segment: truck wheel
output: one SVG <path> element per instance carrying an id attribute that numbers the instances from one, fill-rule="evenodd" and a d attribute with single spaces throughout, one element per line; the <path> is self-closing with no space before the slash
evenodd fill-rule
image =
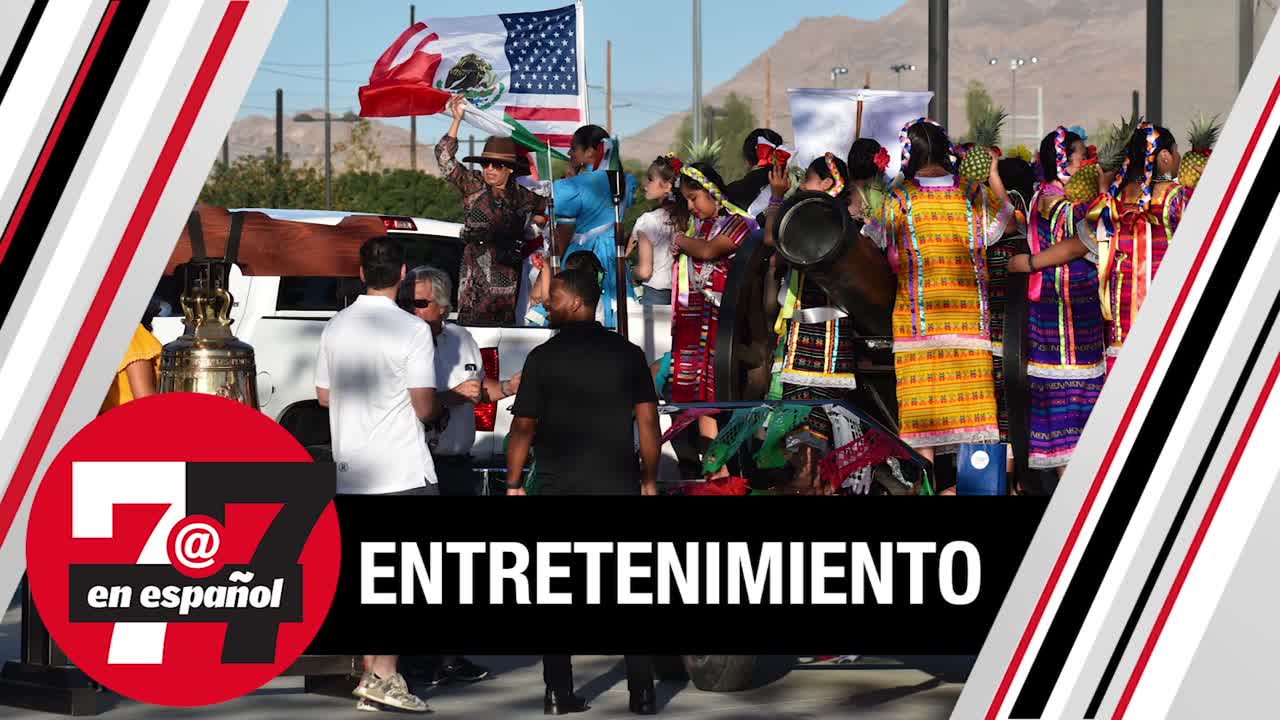
<path id="1" fill-rule="evenodd" d="M 711 655 L 687 655 L 683 657 L 685 667 L 694 686 L 703 691 L 716 692 L 731 692 L 754 689 L 766 686 L 786 675 L 795 664 L 795 656 Z"/>

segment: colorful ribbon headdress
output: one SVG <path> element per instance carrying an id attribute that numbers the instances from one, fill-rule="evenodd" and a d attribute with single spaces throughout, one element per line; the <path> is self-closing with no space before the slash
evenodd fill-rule
<path id="1" fill-rule="evenodd" d="M 937 122 L 927 117 L 922 117 L 906 123 L 900 133 L 900 141 L 902 148 L 902 156 L 901 161 L 903 170 L 905 170 L 910 161 L 912 150 L 911 143 L 909 137 L 909 130 L 918 123 L 925 123 L 937 127 L 947 136 L 945 128 Z M 948 151 L 953 158 L 958 155 L 955 145 L 951 143 L 948 136 Z"/>
<path id="2" fill-rule="evenodd" d="M 685 165 L 679 170 L 682 175 L 693 180 L 713 198 L 719 207 L 737 215 L 748 216 L 748 213 L 737 207 L 727 200 L 717 186 L 712 182 L 700 171 L 691 165 Z"/>
<path id="3" fill-rule="evenodd" d="M 832 187 L 826 192 L 833 197 L 838 197 L 843 191 L 845 187 L 845 181 L 838 169 L 835 161 L 835 157 L 832 153 L 828 152 L 824 155 L 825 162 L 833 182 Z"/>
<path id="4" fill-rule="evenodd" d="M 776 158 L 778 163 L 785 166 L 793 154 L 783 145 L 773 143 L 763 137 L 758 137 L 756 147 L 757 167 L 765 167 L 773 164 Z"/>
<path id="5" fill-rule="evenodd" d="M 1156 149 L 1160 133 L 1152 123 L 1144 121 L 1137 127 L 1136 132 L 1145 135 L 1146 145 L 1139 208 L 1144 211 L 1150 206 L 1155 170 Z M 1109 190 L 1110 195 L 1114 198 L 1118 197 L 1130 167 L 1130 158 L 1126 156 Z"/>
<path id="6" fill-rule="evenodd" d="M 1069 180 L 1071 174 L 1068 170 L 1068 149 L 1066 145 L 1067 134 L 1071 131 L 1062 126 L 1058 126 L 1054 134 L 1055 167 L 1056 166 L 1057 179 L 1065 183 Z"/>

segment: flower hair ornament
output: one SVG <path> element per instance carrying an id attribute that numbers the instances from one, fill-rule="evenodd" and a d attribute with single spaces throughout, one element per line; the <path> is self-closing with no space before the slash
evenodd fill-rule
<path id="1" fill-rule="evenodd" d="M 786 166 L 793 154 L 783 145 L 775 144 L 762 137 L 758 137 L 756 147 L 757 167 L 765 167 L 773 164 L 776 160 L 778 164 Z"/>
<path id="2" fill-rule="evenodd" d="M 1146 145 L 1139 208 L 1145 210 L 1150 206 L 1154 176 L 1154 166 L 1157 153 L 1156 149 L 1160 133 L 1152 123 L 1144 121 L 1137 127 L 1136 132 L 1145 135 Z M 1127 155 L 1109 190 L 1109 194 L 1114 198 L 1118 197 L 1131 163 Z"/>
<path id="3" fill-rule="evenodd" d="M 658 157 L 658 160 L 664 161 L 675 173 L 680 173 L 683 166 L 683 162 L 675 152 L 668 152 L 663 155 Z"/>
<path id="4" fill-rule="evenodd" d="M 941 124 L 927 117 L 921 117 L 907 123 L 902 129 L 899 137 L 902 148 L 901 164 L 904 169 L 908 166 L 911 157 L 912 149 L 911 143 L 909 137 L 909 132 L 910 128 L 920 123 L 925 123 L 939 128 L 946 137 L 946 130 Z M 952 157 L 958 157 L 958 152 L 956 146 L 948 140 L 948 151 Z"/>
<path id="5" fill-rule="evenodd" d="M 1058 126 L 1054 135 L 1055 167 L 1056 167 L 1057 179 L 1064 183 L 1068 181 L 1072 174 L 1067 170 L 1068 162 L 1066 143 L 1066 138 L 1068 133 L 1068 129 L 1062 126 Z"/>
<path id="6" fill-rule="evenodd" d="M 746 212 L 734 205 L 725 198 L 717 186 L 713 183 L 700 171 L 691 165 L 687 165 L 680 168 L 680 173 L 694 181 L 713 198 L 719 207 L 737 215 L 748 216 Z"/>
<path id="7" fill-rule="evenodd" d="M 832 187 L 826 192 L 833 197 L 838 197 L 843 191 L 845 187 L 845 182 L 838 169 L 835 162 L 835 157 L 832 153 L 828 152 L 824 155 L 825 162 L 833 182 Z"/>
<path id="8" fill-rule="evenodd" d="M 887 168 L 890 161 L 890 157 L 888 151 L 882 145 L 877 152 L 873 160 L 873 162 L 879 172 L 883 174 Z"/>

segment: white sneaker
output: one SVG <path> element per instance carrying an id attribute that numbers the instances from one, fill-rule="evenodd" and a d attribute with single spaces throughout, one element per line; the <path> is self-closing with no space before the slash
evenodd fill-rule
<path id="1" fill-rule="evenodd" d="M 370 672 L 364 672 L 360 682 L 353 692 L 359 698 L 390 707 L 411 712 L 432 712 L 425 701 L 409 692 L 407 684 L 399 672 L 387 678 L 381 678 Z"/>

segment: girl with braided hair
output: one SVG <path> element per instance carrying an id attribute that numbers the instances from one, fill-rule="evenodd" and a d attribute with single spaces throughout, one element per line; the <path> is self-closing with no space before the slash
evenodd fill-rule
<path id="1" fill-rule="evenodd" d="M 1103 318 L 1106 322 L 1107 368 L 1111 368 L 1145 299 L 1151 281 L 1155 276 L 1191 195 L 1191 190 L 1177 183 L 1180 158 L 1174 136 L 1168 129 L 1144 121 L 1134 133 L 1126 159 L 1107 192 L 1091 207 L 1083 240 L 1096 248 Z"/>
<path id="2" fill-rule="evenodd" d="M 680 189 L 691 217 L 688 226 L 673 237 L 674 260 L 671 400 L 678 403 L 715 401 L 714 371 L 715 343 L 720 303 L 732 257 L 748 234 L 758 229 L 757 223 L 726 198 L 724 181 L 708 163 L 694 163 L 681 166 Z M 716 437 L 718 430 L 714 417 L 701 417 L 698 423 L 699 433 L 708 443 Z"/>
<path id="3" fill-rule="evenodd" d="M 999 437 L 991 345 L 987 286 L 986 247 L 1000 240 L 1013 212 L 995 162 L 986 185 L 956 176 L 953 149 L 943 127 L 923 117 L 902 129 L 904 180 L 893 187 L 885 201 L 880 229 L 897 258 L 898 288 L 893 314 L 894 350 L 901 438 L 931 460 L 936 453 L 954 452 L 960 444 L 997 442 Z"/>
<path id="4" fill-rule="evenodd" d="M 1029 395 L 1030 431 L 1029 468 L 1058 470 L 1059 476 L 1065 470 L 1103 385 L 1105 373 L 1105 344 L 1096 260 L 1078 231 L 1088 210 L 1088 203 L 1074 204 L 1065 197 L 1064 184 L 1079 169 L 1087 154 L 1083 138 L 1061 126 L 1042 140 L 1039 157 L 1045 179 L 1028 208 L 1028 253 L 1015 256 L 1010 262 L 1010 271 L 1030 273 L 1027 371 Z"/>

